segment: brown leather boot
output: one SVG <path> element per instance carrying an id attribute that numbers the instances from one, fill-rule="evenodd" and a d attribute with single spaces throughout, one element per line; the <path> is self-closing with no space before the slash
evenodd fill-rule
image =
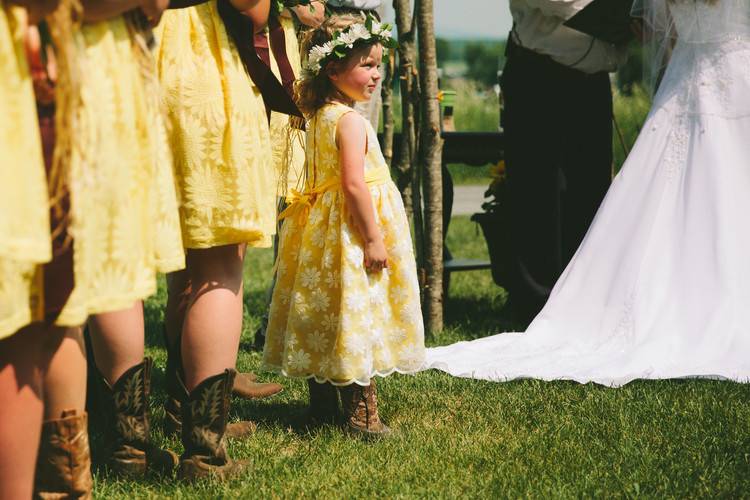
<path id="1" fill-rule="evenodd" d="M 311 378 L 307 379 L 310 399 L 308 411 L 308 418 L 311 425 L 333 424 L 337 423 L 341 416 L 338 392 L 335 387 L 330 382 L 320 383 Z"/>
<path id="2" fill-rule="evenodd" d="M 151 389 L 151 374 L 153 362 L 149 357 L 142 362 L 128 369 L 112 387 L 101 375 L 98 383 L 100 399 L 104 409 L 103 417 L 107 421 L 103 423 L 111 448 L 108 452 L 107 466 L 114 472 L 126 476 L 142 476 L 149 470 L 162 474 L 169 474 L 173 472 L 178 462 L 178 457 L 174 452 L 156 447 L 150 441 L 150 410 L 149 405 Z"/>
<path id="3" fill-rule="evenodd" d="M 237 397 L 245 399 L 258 399 L 267 398 L 280 392 L 284 389 L 280 384 L 274 383 L 262 383 L 256 382 L 257 376 L 251 372 L 238 372 L 233 385 L 232 394 Z"/>
<path id="4" fill-rule="evenodd" d="M 231 390 L 236 374 L 234 370 L 227 369 L 222 373 L 203 380 L 190 394 L 182 405 L 182 440 L 185 450 L 181 458 L 179 475 L 182 479 L 190 481 L 209 477 L 225 480 L 237 474 L 246 468 L 246 462 L 233 460 L 227 454 L 225 445 L 227 421 L 231 399 Z"/>
<path id="5" fill-rule="evenodd" d="M 188 392 L 180 376 L 172 371 L 172 376 L 167 370 L 167 399 L 165 403 L 165 433 L 168 435 L 181 435 L 182 431 L 182 417 L 181 410 L 182 402 L 188 398 Z M 240 421 L 228 423 L 225 436 L 230 439 L 239 439 L 248 437 L 254 433 L 257 427 L 254 422 L 246 420 L 240 420 Z"/>
<path id="6" fill-rule="evenodd" d="M 166 333 L 166 328 L 162 328 L 164 342 L 167 352 L 167 358 L 165 376 L 165 383 L 167 396 L 164 405 L 165 414 L 164 429 L 165 436 L 179 436 L 182 430 L 181 409 L 181 403 L 187 396 L 187 392 L 182 381 L 183 373 L 180 351 L 180 345 L 179 338 L 173 347 L 170 343 Z"/>
<path id="7" fill-rule="evenodd" d="M 40 445 L 34 481 L 34 497 L 42 499 L 90 499 L 92 488 L 91 463 L 88 435 L 88 423 L 86 411 L 80 414 L 75 410 L 65 410 L 59 419 L 50 420 L 43 423 Z"/>
<path id="8" fill-rule="evenodd" d="M 360 386 L 354 383 L 350 385 L 339 388 L 344 416 L 344 429 L 355 436 L 366 439 L 375 439 L 389 436 L 392 431 L 379 419 L 377 408 L 377 399 L 375 379 L 371 379 L 370 385 L 365 387 Z"/>

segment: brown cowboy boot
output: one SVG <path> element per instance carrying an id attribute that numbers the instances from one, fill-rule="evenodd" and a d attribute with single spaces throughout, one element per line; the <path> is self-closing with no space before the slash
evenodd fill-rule
<path id="1" fill-rule="evenodd" d="M 45 421 L 43 425 L 34 481 L 34 497 L 41 499 L 90 499 L 92 490 L 91 461 L 88 436 L 86 411 L 80 414 L 75 410 L 64 410 L 59 419 Z"/>
<path id="2" fill-rule="evenodd" d="M 164 428 L 165 434 L 169 436 L 182 434 L 182 417 L 181 410 L 182 402 L 188 398 L 188 392 L 182 380 L 181 374 L 182 370 L 180 362 L 179 372 L 174 367 L 174 365 L 170 366 L 170 358 L 168 355 L 166 378 L 167 398 L 165 402 L 165 423 Z M 247 437 L 251 435 L 255 432 L 257 425 L 251 421 L 242 420 L 240 421 L 228 423 L 225 435 L 229 439 L 238 439 Z M 173 362 L 175 358 L 172 357 Z"/>
<path id="3" fill-rule="evenodd" d="M 330 382 L 318 383 L 312 378 L 307 379 L 310 399 L 308 411 L 308 418 L 311 425 L 333 424 L 337 422 L 341 416 L 338 393 L 336 389 Z"/>
<path id="4" fill-rule="evenodd" d="M 108 454 L 107 464 L 113 472 L 127 476 L 143 476 L 148 469 L 163 474 L 169 474 L 177 467 L 178 457 L 174 452 L 156 447 L 150 442 L 150 412 L 149 405 L 151 389 L 151 374 L 153 362 L 149 357 L 142 362 L 128 369 L 112 387 L 101 375 L 98 383 L 100 399 L 104 406 L 104 424 L 111 447 Z"/>
<path id="5" fill-rule="evenodd" d="M 390 435 L 392 431 L 378 417 L 375 379 L 373 377 L 369 386 L 362 387 L 354 383 L 339 388 L 344 416 L 344 429 L 355 436 L 366 439 L 372 439 L 386 437 Z"/>
<path id="6" fill-rule="evenodd" d="M 227 455 L 225 444 L 227 421 L 231 399 L 231 389 L 236 374 L 235 370 L 227 369 L 222 373 L 210 377 L 202 381 L 189 395 L 182 405 L 182 440 L 185 450 L 181 458 L 179 477 L 189 481 L 210 477 L 225 480 L 246 468 L 245 461 L 235 461 Z"/>
<path id="7" fill-rule="evenodd" d="M 262 383 L 256 382 L 257 376 L 251 372 L 238 372 L 233 385 L 232 392 L 233 395 L 244 399 L 258 399 L 267 398 L 280 392 L 284 389 L 280 384 L 274 383 Z"/>
<path id="8" fill-rule="evenodd" d="M 165 345 L 167 349 L 166 385 L 167 397 L 165 401 L 165 416 L 164 431 L 167 436 L 180 435 L 182 427 L 181 414 L 181 402 L 187 398 L 187 391 L 183 382 L 183 370 L 180 349 L 175 347 L 179 346 L 179 342 L 175 342 L 176 346 L 171 346 L 164 328 L 163 333 Z M 252 373 L 238 373 L 234 383 L 233 390 L 240 384 L 248 398 L 260 398 L 267 397 L 281 391 L 282 387 L 278 384 L 262 384 L 254 383 L 256 376 Z M 252 434 L 257 426 L 253 421 L 239 421 L 228 424 L 226 436 L 233 439 L 246 437 Z"/>

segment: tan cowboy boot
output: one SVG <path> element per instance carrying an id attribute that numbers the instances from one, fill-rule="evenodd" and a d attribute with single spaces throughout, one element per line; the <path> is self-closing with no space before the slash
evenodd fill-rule
<path id="1" fill-rule="evenodd" d="M 209 477 L 224 480 L 234 476 L 246 468 L 247 464 L 243 461 L 235 461 L 228 456 L 225 445 L 228 414 L 231 400 L 231 389 L 236 374 L 234 370 L 227 369 L 222 373 L 203 380 L 189 395 L 182 405 L 182 440 L 185 450 L 181 458 L 179 477 L 188 481 Z"/>
<path id="2" fill-rule="evenodd" d="M 90 499 L 92 490 L 91 461 L 88 436 L 88 423 L 86 411 L 80 414 L 75 410 L 64 410 L 60 419 L 47 420 L 43 424 L 34 482 L 34 497 L 41 499 Z"/>
<path id="3" fill-rule="evenodd" d="M 319 383 L 312 378 L 307 379 L 310 398 L 308 412 L 308 417 L 310 425 L 335 424 L 341 417 L 338 392 L 334 386 L 329 382 Z"/>
<path id="4" fill-rule="evenodd" d="M 111 448 L 108 452 L 107 464 L 113 472 L 127 476 L 143 476 L 148 469 L 161 474 L 171 474 L 178 464 L 178 456 L 172 451 L 159 448 L 153 445 L 150 439 L 150 410 L 149 405 L 151 389 L 151 374 L 153 363 L 149 357 L 142 362 L 130 368 L 111 387 L 101 375 L 98 382 L 100 399 L 104 407 L 103 416 L 106 420 L 103 424 Z"/>
<path id="5" fill-rule="evenodd" d="M 245 399 L 258 399 L 267 398 L 280 392 L 284 389 L 280 384 L 274 383 L 261 383 L 257 382 L 257 376 L 251 372 L 238 372 L 233 385 L 232 394 L 237 397 Z"/>
<path id="6" fill-rule="evenodd" d="M 354 383 L 339 388 L 344 416 L 344 429 L 352 435 L 366 439 L 373 439 L 387 437 L 392 433 L 391 429 L 382 422 L 378 416 L 376 387 L 374 377 L 369 386 L 362 387 Z"/>

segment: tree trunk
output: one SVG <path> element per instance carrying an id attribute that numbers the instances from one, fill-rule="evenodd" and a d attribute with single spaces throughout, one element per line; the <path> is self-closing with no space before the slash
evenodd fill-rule
<path id="1" fill-rule="evenodd" d="M 395 59 L 395 54 L 390 52 L 388 56 L 383 63 L 384 74 L 382 80 L 382 89 L 381 93 L 382 99 L 383 127 L 383 143 L 382 148 L 384 157 L 389 167 L 392 165 L 393 151 L 394 127 L 393 108 L 392 110 L 393 99 L 392 87 Z"/>
<path id="2" fill-rule="evenodd" d="M 442 174 L 442 144 L 438 95 L 438 82 L 434 25 L 433 0 L 417 0 L 416 11 L 418 30 L 421 99 L 419 155 L 419 167 L 423 172 L 423 182 L 425 222 L 425 266 L 424 305 L 425 325 L 428 332 L 433 333 L 443 329 L 443 225 Z"/>
<path id="3" fill-rule="evenodd" d="M 418 101 L 418 85 L 415 61 L 416 57 L 415 18 L 412 13 L 411 0 L 394 0 L 393 4 L 396 16 L 396 23 L 399 41 L 398 54 L 399 58 L 398 71 L 402 109 L 402 140 L 400 146 L 400 160 L 396 166 L 397 184 L 401 193 L 408 216 L 414 217 L 416 236 L 416 249 L 418 262 L 423 262 L 422 255 L 422 222 L 420 210 L 414 211 L 412 207 L 422 207 L 418 190 L 413 190 L 414 181 L 417 145 L 417 133 L 416 108 Z"/>

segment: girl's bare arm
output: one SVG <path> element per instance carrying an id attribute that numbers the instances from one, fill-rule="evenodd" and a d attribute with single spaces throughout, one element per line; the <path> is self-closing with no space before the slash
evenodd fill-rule
<path id="1" fill-rule="evenodd" d="M 342 187 L 348 211 L 364 242 L 365 266 L 368 270 L 378 270 L 387 266 L 387 255 L 381 231 L 376 222 L 372 199 L 364 175 L 364 167 L 367 144 L 367 138 L 364 119 L 355 112 L 350 112 L 341 117 L 338 124 L 336 137 L 339 150 L 339 162 L 341 173 Z"/>

